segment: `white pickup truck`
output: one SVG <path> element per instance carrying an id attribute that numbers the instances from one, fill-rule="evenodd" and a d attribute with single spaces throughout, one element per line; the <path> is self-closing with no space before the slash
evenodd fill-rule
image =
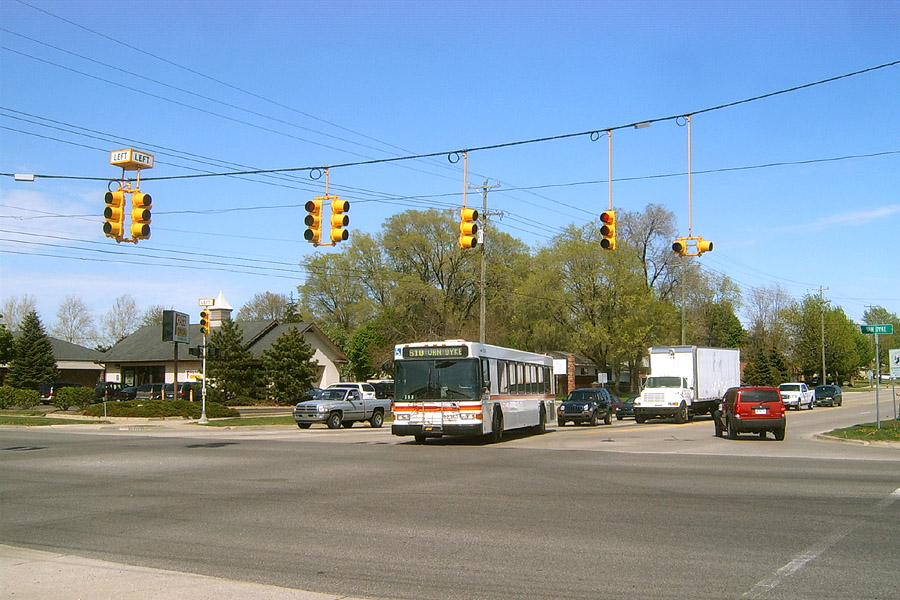
<path id="1" fill-rule="evenodd" d="M 376 399 L 374 391 L 369 392 L 366 388 L 371 386 L 367 384 L 334 384 L 321 391 L 316 399 L 298 403 L 293 410 L 294 420 L 301 429 L 308 429 L 313 423 L 324 423 L 331 429 L 343 427 L 348 428 L 358 421 L 368 421 L 373 428 L 381 428 L 385 416 L 391 409 L 391 399 Z"/>
<path id="2" fill-rule="evenodd" d="M 788 382 L 780 385 L 779 388 L 785 408 L 793 408 L 799 410 L 805 405 L 811 410 L 815 407 L 815 395 L 814 390 L 809 388 L 806 383 L 798 382 Z"/>

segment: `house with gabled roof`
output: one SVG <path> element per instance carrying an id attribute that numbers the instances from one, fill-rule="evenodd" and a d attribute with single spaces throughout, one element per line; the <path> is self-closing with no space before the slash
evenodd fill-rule
<path id="1" fill-rule="evenodd" d="M 58 371 L 57 381 L 71 382 L 89 387 L 93 387 L 102 379 L 103 369 L 102 361 L 104 356 L 102 352 L 63 340 L 48 336 Z M 7 365 L 0 365 L 0 381 L 4 379 Z M 22 333 L 14 332 L 14 337 L 18 337 Z"/>
<path id="2" fill-rule="evenodd" d="M 120 382 L 126 385 L 140 385 L 146 383 L 173 383 L 177 371 L 179 383 L 200 379 L 202 374 L 202 362 L 200 357 L 191 355 L 186 348 L 198 346 L 202 337 L 199 323 L 188 326 L 190 342 L 178 344 L 162 340 L 162 326 L 150 325 L 142 327 L 116 344 L 103 355 L 106 368 L 106 381 Z M 242 333 L 242 340 L 255 360 L 259 360 L 265 350 L 269 350 L 278 338 L 292 328 L 297 328 L 313 350 L 313 359 L 317 364 L 317 376 L 313 386 L 322 387 L 340 381 L 340 365 L 350 362 L 348 357 L 318 326 L 311 322 L 283 323 L 277 320 L 239 321 L 237 325 Z M 233 310 L 221 294 L 210 309 L 210 325 L 213 330 L 220 326 Z"/>

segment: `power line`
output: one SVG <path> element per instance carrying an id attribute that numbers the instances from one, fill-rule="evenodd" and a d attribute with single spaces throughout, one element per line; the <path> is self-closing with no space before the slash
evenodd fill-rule
<path id="1" fill-rule="evenodd" d="M 797 86 L 728 103 L 664 117 L 640 120 L 626 124 L 599 128 L 578 132 L 473 147 L 461 149 L 356 161 L 332 164 L 328 165 L 246 170 L 227 172 L 164 176 L 143 178 L 144 181 L 153 181 L 261 174 L 307 172 L 316 180 L 325 169 L 333 169 L 382 164 L 446 156 L 451 163 L 457 162 L 464 153 L 492 150 L 586 136 L 595 136 L 604 132 L 630 128 L 640 125 L 675 120 L 690 115 L 702 114 L 772 97 L 828 83 L 900 64 L 899 60 Z M 65 179 L 76 178 L 71 176 L 51 175 L 35 175 L 35 177 Z M 108 178 L 93 178 L 97 180 L 108 180 Z M 77 179 L 91 179 L 84 176 Z M 238 122 L 242 121 L 225 117 Z"/>

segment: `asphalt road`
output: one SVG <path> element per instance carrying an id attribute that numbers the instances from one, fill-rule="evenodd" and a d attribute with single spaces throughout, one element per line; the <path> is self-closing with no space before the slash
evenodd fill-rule
<path id="1" fill-rule="evenodd" d="M 331 594 L 390 599 L 657 598 L 897 598 L 900 546 L 900 448 L 817 441 L 815 434 L 836 425 L 875 419 L 873 399 L 853 393 L 840 408 L 789 413 L 788 438 L 784 443 L 748 436 L 735 441 L 715 439 L 709 419 L 685 425 L 657 422 L 640 426 L 628 421 L 607 426 L 554 428 L 547 435 L 516 435 L 497 445 L 443 439 L 422 445 L 362 426 L 349 430 L 279 428 L 218 430 L 190 425 L 79 426 L 0 429 L 0 544 Z"/>

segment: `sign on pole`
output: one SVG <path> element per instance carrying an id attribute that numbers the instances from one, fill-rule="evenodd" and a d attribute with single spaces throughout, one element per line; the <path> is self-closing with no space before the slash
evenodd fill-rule
<path id="1" fill-rule="evenodd" d="M 889 360 L 891 376 L 896 379 L 900 379 L 900 349 L 890 349 L 889 352 Z"/>
<path id="2" fill-rule="evenodd" d="M 179 343 L 189 343 L 189 317 L 187 314 L 169 310 L 163 310 L 163 317 L 162 341 L 167 341 Z"/>
<path id="3" fill-rule="evenodd" d="M 874 325 L 860 325 L 860 329 L 863 334 L 893 334 L 893 324 L 876 324 Z"/>

